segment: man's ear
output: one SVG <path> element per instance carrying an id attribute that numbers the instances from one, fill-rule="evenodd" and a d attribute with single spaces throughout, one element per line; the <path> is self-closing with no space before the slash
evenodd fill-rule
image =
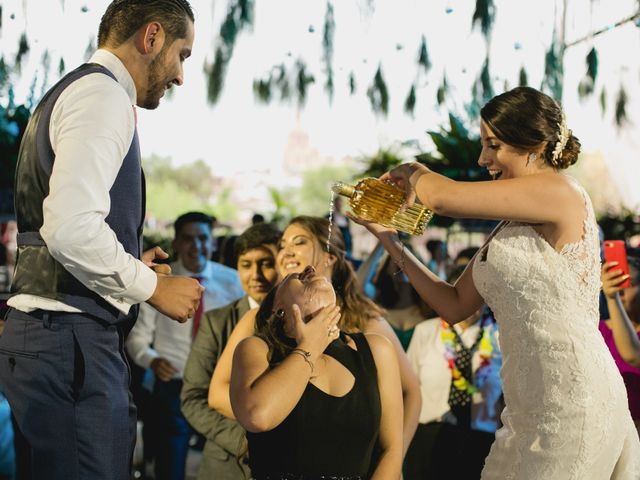
<path id="1" fill-rule="evenodd" d="M 165 38 L 165 34 L 164 30 L 159 22 L 151 22 L 140 28 L 138 39 L 138 48 L 142 54 L 147 55 L 159 53 L 164 45 Z"/>

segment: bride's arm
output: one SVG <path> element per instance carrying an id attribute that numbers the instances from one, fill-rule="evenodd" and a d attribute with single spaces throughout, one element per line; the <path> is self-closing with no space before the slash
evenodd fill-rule
<path id="1" fill-rule="evenodd" d="M 582 195 L 573 183 L 567 177 L 552 172 L 542 173 L 495 181 L 462 182 L 453 180 L 432 171 L 423 165 L 416 163 L 400 165 L 380 178 L 390 179 L 409 192 L 414 191 L 418 199 L 437 214 L 457 218 L 470 218 L 500 220 L 511 220 L 529 223 L 544 223 L 561 224 L 573 218 L 569 217 L 585 210 Z M 580 215 L 580 226 L 584 216 Z"/>
<path id="2" fill-rule="evenodd" d="M 396 233 L 391 230 L 384 230 L 375 233 L 398 266 L 406 273 L 411 283 L 421 297 L 437 312 L 440 317 L 453 324 L 463 320 L 479 309 L 484 303 L 473 282 L 472 275 L 473 259 L 457 281 L 452 285 L 443 280 L 432 272 L 414 256 L 411 252 L 404 248 Z M 369 230 L 373 232 L 374 226 L 370 225 Z"/>

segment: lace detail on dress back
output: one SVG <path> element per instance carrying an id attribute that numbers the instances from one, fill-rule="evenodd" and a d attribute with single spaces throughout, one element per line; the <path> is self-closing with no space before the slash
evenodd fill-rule
<path id="1" fill-rule="evenodd" d="M 578 186 L 584 198 L 585 213 L 582 238 L 557 251 L 529 224 L 510 222 L 502 226 L 473 263 L 473 276 L 476 287 L 494 313 L 500 329 L 500 345 L 503 355 L 502 377 L 506 407 L 502 416 L 504 427 L 498 432 L 482 479 L 572 479 L 609 478 L 631 420 L 626 402 L 626 392 L 614 362 L 598 330 L 598 298 L 600 286 L 600 261 L 598 231 L 590 199 L 582 187 Z M 605 450 L 611 458 L 602 458 Z"/>

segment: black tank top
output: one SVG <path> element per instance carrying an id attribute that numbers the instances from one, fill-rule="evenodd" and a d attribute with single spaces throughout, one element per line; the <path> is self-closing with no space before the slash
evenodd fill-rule
<path id="1" fill-rule="evenodd" d="M 370 347 L 363 333 L 349 334 L 355 343 L 357 351 L 348 346 L 344 336 L 331 343 L 324 352 L 346 367 L 355 378 L 354 386 L 345 396 L 337 397 L 327 394 L 311 383 L 308 384 L 299 402 L 281 424 L 269 431 L 258 433 L 247 432 L 250 465 L 254 478 L 294 478 L 357 477 L 367 478 L 373 453 L 378 439 L 381 410 L 376 368 Z"/>

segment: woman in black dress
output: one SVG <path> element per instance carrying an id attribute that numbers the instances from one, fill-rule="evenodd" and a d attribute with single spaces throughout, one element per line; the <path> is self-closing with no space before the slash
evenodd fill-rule
<path id="1" fill-rule="evenodd" d="M 231 380 L 231 404 L 237 420 L 248 431 L 249 459 L 253 477 L 257 480 L 309 480 L 330 479 L 353 480 L 370 479 L 387 480 L 400 478 L 402 455 L 402 397 L 395 351 L 387 339 L 377 334 L 342 334 L 337 326 L 340 315 L 332 285 L 324 276 L 316 274 L 313 267 L 307 267 L 302 273 L 290 275 L 264 299 L 256 318 L 257 334 L 241 341 L 234 353 Z"/>

